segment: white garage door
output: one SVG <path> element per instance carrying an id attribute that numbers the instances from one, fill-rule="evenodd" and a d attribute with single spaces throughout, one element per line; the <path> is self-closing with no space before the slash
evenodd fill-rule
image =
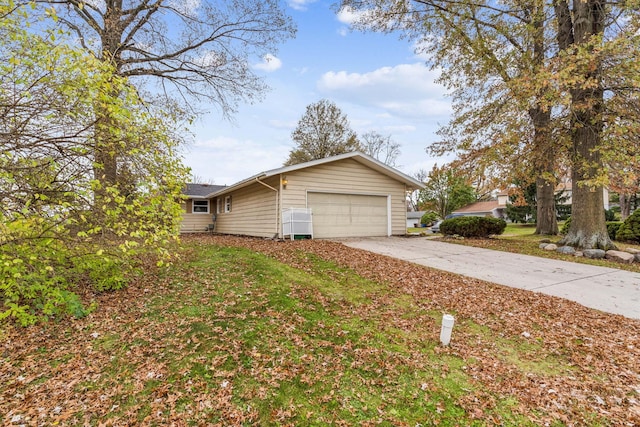
<path id="1" fill-rule="evenodd" d="M 377 196 L 328 193 L 313 193 L 309 192 L 307 204 L 312 210 L 313 233 L 315 238 L 357 237 L 376 236 L 387 236 L 389 224 L 387 201 L 387 196 Z"/>

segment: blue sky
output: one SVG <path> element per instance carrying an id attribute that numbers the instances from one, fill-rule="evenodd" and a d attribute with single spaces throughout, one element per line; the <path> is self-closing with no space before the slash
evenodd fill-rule
<path id="1" fill-rule="evenodd" d="M 231 124 L 220 117 L 219 112 L 213 111 L 194 124 L 195 141 L 185 149 L 184 160 L 195 176 L 219 185 L 231 184 L 257 173 L 282 166 L 294 144 L 291 134 L 308 105 L 325 98 L 334 102 L 347 116 L 354 131 L 359 135 L 373 130 L 401 144 L 398 170 L 411 175 L 421 168 L 428 169 L 437 161 L 442 164 L 444 160 L 427 157 L 425 146 L 438 139 L 435 133 L 439 124 L 447 123 L 450 112 L 450 103 L 444 95 L 446 91 L 434 82 L 439 73 L 426 67 L 424 59 L 414 55 L 412 43 L 397 36 L 349 31 L 348 14 L 337 15 L 332 9 L 333 1 L 290 0 L 287 7 L 298 28 L 297 38 L 286 41 L 268 62 L 257 58 L 254 67 L 271 88 L 264 100 L 253 105 L 241 105 Z"/>

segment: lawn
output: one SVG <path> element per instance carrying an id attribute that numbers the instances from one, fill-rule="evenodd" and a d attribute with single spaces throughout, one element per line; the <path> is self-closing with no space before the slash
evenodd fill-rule
<path id="1" fill-rule="evenodd" d="M 605 314 L 565 300 L 481 282 L 324 241 L 285 242 L 206 235 L 185 238 L 180 250 L 182 261 L 165 270 L 148 275 L 121 292 L 97 295 L 97 309 L 85 319 L 62 320 L 28 328 L 4 325 L 1 333 L 0 412 L 7 425 L 336 425 L 443 426 L 632 425 L 640 424 L 640 322 Z M 438 345 L 442 313 L 452 313 L 457 318 L 450 347 Z"/>

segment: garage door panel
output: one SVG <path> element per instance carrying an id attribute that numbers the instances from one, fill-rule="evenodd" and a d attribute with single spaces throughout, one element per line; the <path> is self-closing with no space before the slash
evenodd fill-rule
<path id="1" fill-rule="evenodd" d="M 374 196 L 347 194 L 323 193 L 308 193 L 308 205 L 312 210 L 314 236 L 320 238 L 343 237 L 386 236 L 388 232 L 388 212 L 386 196 Z"/>

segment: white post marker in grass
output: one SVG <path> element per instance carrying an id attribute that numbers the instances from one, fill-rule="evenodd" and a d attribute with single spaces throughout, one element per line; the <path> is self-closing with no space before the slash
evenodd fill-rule
<path id="1" fill-rule="evenodd" d="M 455 319 L 452 315 L 444 314 L 442 320 L 442 324 L 440 336 L 440 340 L 443 346 L 448 346 L 450 342 L 451 338 L 452 331 Z"/>

